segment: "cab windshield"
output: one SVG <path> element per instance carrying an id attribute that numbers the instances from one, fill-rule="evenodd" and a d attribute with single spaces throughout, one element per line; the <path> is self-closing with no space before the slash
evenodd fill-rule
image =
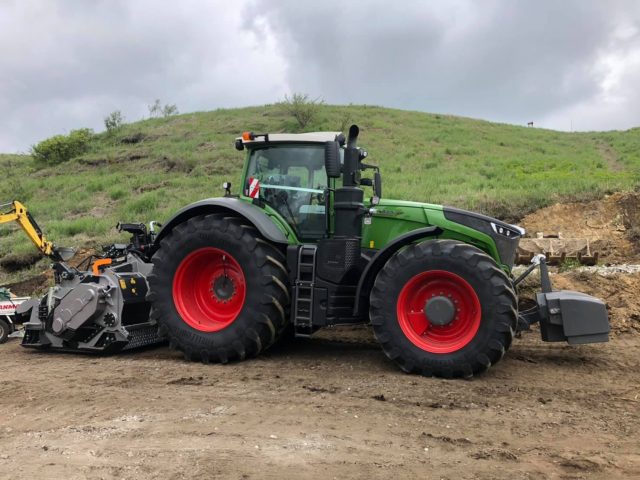
<path id="1" fill-rule="evenodd" d="M 322 238 L 326 232 L 325 201 L 325 192 L 328 186 L 324 162 L 324 145 L 280 145 L 251 150 L 246 181 L 259 180 L 259 196 L 282 216 L 293 229 L 300 240 L 310 240 Z"/>

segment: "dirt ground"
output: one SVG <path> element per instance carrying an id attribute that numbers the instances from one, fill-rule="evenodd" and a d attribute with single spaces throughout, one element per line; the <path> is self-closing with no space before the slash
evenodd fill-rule
<path id="1" fill-rule="evenodd" d="M 330 330 L 313 339 L 276 347 L 259 358 L 225 366 L 184 362 L 180 354 L 163 347 L 108 357 L 36 352 L 23 349 L 15 338 L 0 348 L 0 399 L 0 478 L 131 479 L 235 478 L 240 479 L 325 478 L 568 479 L 591 478 L 640 478 L 640 279 L 639 252 L 640 196 L 633 194 L 615 194 L 598 203 L 554 205 L 522 219 L 528 231 L 562 232 L 568 236 L 589 236 L 600 247 L 605 263 L 624 263 L 618 267 L 580 268 L 552 276 L 555 287 L 587 292 L 606 300 L 612 326 L 610 343 L 575 347 L 542 343 L 537 330 L 524 333 L 513 345 L 506 357 L 486 374 L 467 381 L 450 381 L 403 374 L 383 355 L 367 327 Z M 28 293 L 44 287 L 50 280 L 48 273 L 13 286 L 16 293 Z M 523 293 L 532 294 L 532 281 Z"/>
<path id="2" fill-rule="evenodd" d="M 188 363 L 166 347 L 104 358 L 69 354 L 43 353 L 23 349 L 15 339 L 0 347 L 2 413 L 0 417 L 0 478 L 129 478 L 133 479 L 232 478 L 442 478 L 455 479 L 640 478 L 640 334 L 617 333 L 608 344 L 576 347 L 542 343 L 534 331 L 517 340 L 505 359 L 486 374 L 469 381 L 449 381 L 402 374 L 372 341 L 368 328 L 333 329 L 325 338 L 298 341 L 252 360 L 225 366 Z"/>

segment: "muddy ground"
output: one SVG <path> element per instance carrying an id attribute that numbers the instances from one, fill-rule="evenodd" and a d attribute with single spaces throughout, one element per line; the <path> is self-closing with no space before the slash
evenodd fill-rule
<path id="1" fill-rule="evenodd" d="M 542 343 L 534 331 L 517 340 L 505 359 L 484 375 L 469 381 L 449 381 L 402 374 L 371 340 L 370 330 L 364 328 L 332 331 L 322 339 L 304 340 L 272 351 L 256 359 L 226 366 L 186 363 L 179 354 L 164 347 L 106 358 L 25 351 L 15 339 L 0 347 L 2 413 L 0 417 L 0 478 L 129 478 L 133 479 L 232 478 L 488 478 L 532 479 L 541 478 L 640 478 L 640 335 L 634 332 L 615 334 L 609 344 L 577 347 Z M 342 336 L 350 342 L 334 341 Z"/>
<path id="2" fill-rule="evenodd" d="M 0 399 L 0 478 L 130 479 L 235 478 L 241 479 L 326 478 L 568 479 L 587 478 L 640 478 L 640 271 L 638 250 L 639 195 L 615 194 L 598 203 L 554 205 L 522 219 L 529 232 L 556 230 L 571 236 L 588 235 L 602 250 L 604 263 L 627 263 L 619 267 L 576 269 L 552 276 L 556 287 L 583 291 L 606 299 L 613 329 L 609 344 L 574 347 L 540 342 L 537 330 L 517 338 L 504 360 L 483 375 L 470 380 L 448 381 L 403 374 L 383 355 L 367 327 L 330 330 L 316 338 L 277 347 L 256 359 L 225 366 L 184 362 L 180 354 L 163 347 L 109 357 L 34 352 L 21 348 L 17 339 L 0 346 Z M 46 288 L 50 273 L 13 285 L 14 293 L 27 293 Z M 521 292 L 528 296 L 537 288 L 532 280 Z"/>

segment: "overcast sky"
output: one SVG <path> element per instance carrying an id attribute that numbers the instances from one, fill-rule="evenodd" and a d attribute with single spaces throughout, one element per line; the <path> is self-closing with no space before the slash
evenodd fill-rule
<path id="1" fill-rule="evenodd" d="M 640 1 L 534 0 L 359 1 L 245 0 L 225 1 L 185 0 L 0 0 L 0 152 L 27 151 L 30 145 L 49 136 L 85 126 L 102 131 L 104 116 L 120 109 L 128 122 L 143 118 L 154 99 L 176 104 L 181 112 L 272 103 L 292 92 L 306 93 L 332 104 L 363 103 L 431 112 L 454 114 L 518 124 L 534 121 L 536 126 L 565 130 L 625 129 L 640 125 Z"/>

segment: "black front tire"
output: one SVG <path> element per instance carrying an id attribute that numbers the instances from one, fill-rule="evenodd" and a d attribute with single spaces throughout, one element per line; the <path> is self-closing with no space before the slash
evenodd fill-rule
<path id="1" fill-rule="evenodd" d="M 0 344 L 2 344 L 6 342 L 8 338 L 9 335 L 12 331 L 11 327 L 8 322 L 3 319 L 0 319 Z"/>
<path id="2" fill-rule="evenodd" d="M 452 240 L 433 240 L 411 245 L 395 254 L 380 271 L 370 294 L 370 316 L 375 335 L 387 356 L 398 364 L 404 372 L 449 378 L 458 377 L 468 378 L 484 371 L 500 360 L 511 345 L 517 322 L 517 305 L 516 296 L 509 278 L 489 255 L 472 246 Z M 420 338 L 412 340 L 400 324 L 398 302 L 403 288 L 425 272 L 450 272 L 460 279 L 462 284 L 472 289 L 480 305 L 479 327 L 476 319 L 477 331 L 471 330 L 473 335 L 461 348 L 453 347 L 449 351 L 434 353 L 434 348 L 420 343 Z M 432 323 L 427 329 L 422 335 L 429 335 L 429 328 L 434 328 Z"/>
<path id="3" fill-rule="evenodd" d="M 148 298 L 151 303 L 151 318 L 157 321 L 160 333 L 168 337 L 170 346 L 183 352 L 187 359 L 223 363 L 255 356 L 273 344 L 279 337 L 287 324 L 290 295 L 288 288 L 288 277 L 283 254 L 276 248 L 261 238 L 257 230 L 242 219 L 235 217 L 225 217 L 219 213 L 194 217 L 175 227 L 161 242 L 159 250 L 153 256 L 153 271 L 148 278 L 150 291 Z M 174 278 L 181 263 L 189 254 L 208 247 L 220 249 L 236 260 L 244 275 L 246 290 L 245 300 L 237 317 L 227 326 L 217 331 L 205 331 L 195 328 L 184 320 L 176 307 L 173 288 Z"/>

